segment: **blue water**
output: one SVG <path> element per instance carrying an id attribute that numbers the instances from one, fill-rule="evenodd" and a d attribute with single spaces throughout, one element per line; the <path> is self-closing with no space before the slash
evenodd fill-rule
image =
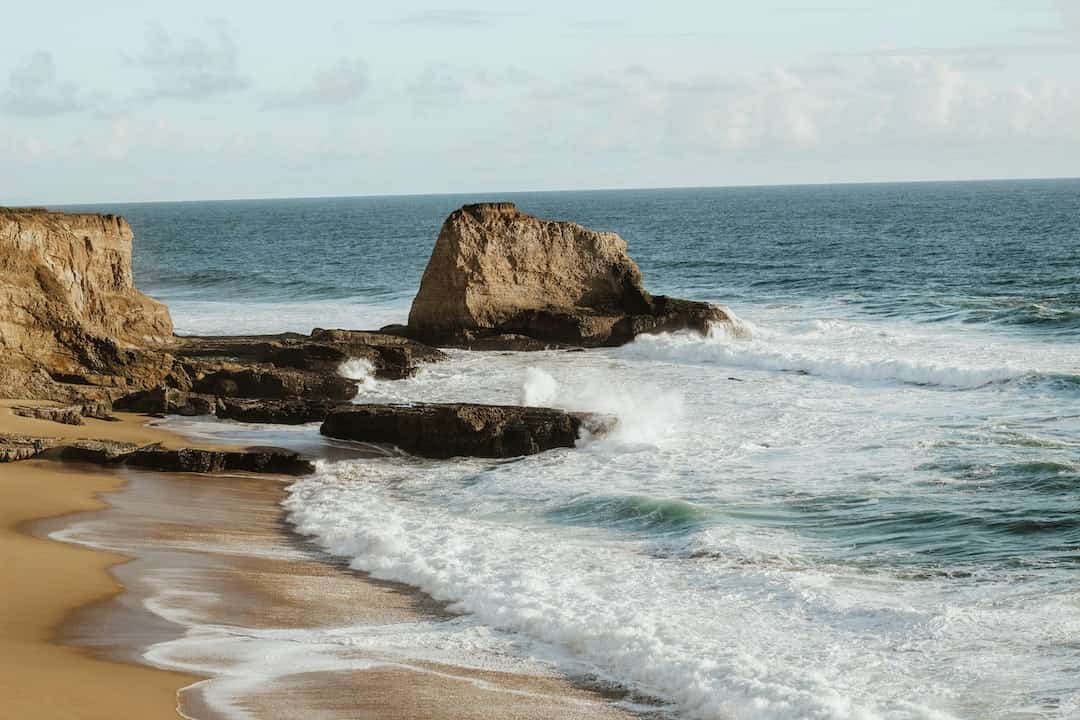
<path id="1" fill-rule="evenodd" d="M 443 217 L 464 202 L 511 199 L 527 212 L 621 233 L 654 292 L 725 303 L 748 332 L 646 337 L 626 347 L 580 353 L 460 353 L 404 382 L 364 382 L 360 399 L 524 402 L 607 412 L 621 421 L 614 436 L 516 462 L 359 460 L 330 463 L 293 487 L 286 508 L 295 527 L 365 571 L 412 584 L 453 603 L 471 625 L 460 644 L 475 651 L 478 632 L 510 634 L 522 652 L 656 697 L 672 716 L 699 718 L 1080 718 L 1080 180 L 669 190 L 147 204 L 94 208 L 126 215 L 136 232 L 136 279 L 141 288 L 170 304 L 180 333 L 306 330 L 318 325 L 369 328 L 404 320 Z"/>

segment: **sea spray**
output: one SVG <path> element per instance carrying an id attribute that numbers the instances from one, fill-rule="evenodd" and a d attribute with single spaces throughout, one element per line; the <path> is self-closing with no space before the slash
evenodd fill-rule
<path id="1" fill-rule="evenodd" d="M 537 407 L 550 405 L 554 402 L 557 394 L 558 385 L 555 379 L 548 373 L 538 367 L 528 367 L 525 372 L 525 377 L 522 387 L 522 405 Z"/>
<path id="2" fill-rule="evenodd" d="M 375 368 L 373 363 L 370 360 L 362 358 L 351 358 L 342 362 L 338 369 L 338 373 L 344 377 L 351 379 L 356 380 L 358 389 L 362 393 L 372 391 L 376 385 L 376 381 L 374 377 Z"/>
<path id="3" fill-rule="evenodd" d="M 591 372 L 580 373 L 570 387 L 562 386 L 549 372 L 533 366 L 526 368 L 522 389 L 523 404 L 533 406 L 548 405 L 553 407 L 614 417 L 617 423 L 603 436 L 606 440 L 629 444 L 653 444 L 674 431 L 683 411 L 683 399 L 681 394 L 646 384 L 628 384 L 619 381 L 618 377 Z"/>

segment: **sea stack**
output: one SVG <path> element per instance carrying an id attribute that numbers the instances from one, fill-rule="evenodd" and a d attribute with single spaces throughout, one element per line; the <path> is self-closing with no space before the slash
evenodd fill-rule
<path id="1" fill-rule="evenodd" d="M 730 317 L 721 306 L 651 295 L 644 288 L 641 271 L 628 254 L 626 242 L 616 233 L 590 230 L 574 222 L 545 220 L 520 212 L 513 203 L 468 204 L 450 214 L 442 227 L 409 314 L 408 335 L 434 344 L 498 346 L 500 337 L 506 339 L 506 346 L 525 349 L 538 346 L 521 343 L 523 338 L 549 343 L 582 346 L 607 346 L 624 344 L 639 334 L 690 329 L 705 333 L 710 323 L 727 321 Z"/>

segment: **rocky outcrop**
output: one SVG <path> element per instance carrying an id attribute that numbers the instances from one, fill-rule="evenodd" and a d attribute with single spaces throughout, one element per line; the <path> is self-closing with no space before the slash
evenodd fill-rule
<path id="1" fill-rule="evenodd" d="M 511 202 L 467 205 L 451 214 L 444 222 L 411 309 L 407 329 L 395 331 L 426 342 L 457 346 L 499 346 L 498 338 L 509 335 L 507 347 L 533 349 L 520 341 L 522 335 L 542 343 L 587 346 L 619 345 L 632 340 L 637 334 L 688 329 L 706 332 L 710 323 L 728 321 L 729 317 L 723 308 L 710 304 L 650 295 L 644 288 L 640 270 L 627 253 L 626 242 L 615 233 L 593 231 L 571 222 L 542 220 L 520 212 Z"/>
<path id="2" fill-rule="evenodd" d="M 282 400 L 270 400 L 221 398 L 216 413 L 217 417 L 249 423 L 296 425 L 324 420 L 330 412 L 337 408 L 337 403 L 326 400 L 300 399 Z"/>
<path id="3" fill-rule="evenodd" d="M 7 462 L 12 462 L 29 459 L 39 455 L 56 444 L 56 440 L 52 439 L 10 434 L 0 434 L 0 463 Z"/>
<path id="4" fill-rule="evenodd" d="M 322 434 L 335 438 L 396 446 L 412 454 L 435 458 L 470 456 L 496 458 L 529 455 L 559 447 L 573 448 L 583 426 L 598 431 L 605 423 L 595 416 L 547 408 L 451 403 L 425 403 L 406 405 L 366 404 L 339 407 L 328 415 L 321 428 Z"/>
<path id="5" fill-rule="evenodd" d="M 105 465 L 119 465 L 166 472 L 214 473 L 227 472 L 249 472 L 294 475 L 310 474 L 315 470 L 311 461 L 298 454 L 273 448 L 251 448 L 239 451 L 215 450 L 196 448 L 165 448 L 158 445 L 139 446 L 134 444 L 95 440 L 80 440 L 47 450 L 42 457 L 87 462 Z"/>
<path id="6" fill-rule="evenodd" d="M 133 285 L 131 261 L 133 235 L 127 221 L 112 215 L 58 213 L 33 209 L 0 209 L 0 352 L 4 366 L 0 379 L 0 396 L 60 399 L 109 396 L 108 390 L 82 392 L 79 387 L 111 388 L 131 384 L 160 382 L 168 372 L 172 362 L 154 350 L 172 341 L 172 324 L 166 307 L 137 291 Z"/>
<path id="7" fill-rule="evenodd" d="M 370 363 L 375 377 L 382 379 L 399 379 L 413 375 L 421 363 L 442 361 L 447 357 L 440 350 L 398 335 L 361 331 L 316 329 L 309 335 L 286 333 L 275 335 L 212 337 L 177 337 L 170 350 L 182 358 L 197 358 L 230 363 L 247 362 L 273 365 L 277 367 L 336 374 L 343 363 L 353 360 L 362 360 Z"/>
<path id="8" fill-rule="evenodd" d="M 400 336 L 370 332 L 315 329 L 310 336 L 293 333 L 256 336 L 178 337 L 168 349 L 177 356 L 173 374 L 174 386 L 160 386 L 127 394 L 116 400 L 115 408 L 155 414 L 209 415 L 246 422 L 296 424 L 322 420 L 333 407 L 355 397 L 358 391 L 356 380 L 341 374 L 350 362 L 361 361 L 375 378 L 398 379 L 413 375 L 421 363 L 441 361 L 447 356 L 440 350 Z"/>
<path id="9" fill-rule="evenodd" d="M 80 405 L 57 406 L 36 406 L 13 406 L 10 411 L 18 416 L 44 420 L 72 425 L 83 425 L 83 409 Z"/>

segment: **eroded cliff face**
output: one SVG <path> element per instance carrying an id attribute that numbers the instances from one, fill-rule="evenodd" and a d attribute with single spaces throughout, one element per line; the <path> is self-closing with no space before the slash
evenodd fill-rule
<path id="1" fill-rule="evenodd" d="M 478 346 L 498 334 L 522 336 L 545 342 L 592 346 L 620 344 L 643 332 L 695 329 L 704 332 L 710 323 L 724 321 L 729 316 L 718 306 L 651 295 L 643 287 L 642 273 L 628 254 L 626 242 L 616 233 L 594 231 L 572 222 L 545 220 L 520 212 L 511 202 L 465 205 L 445 219 L 410 312 L 407 332 L 418 339 L 443 344 Z"/>
<path id="2" fill-rule="evenodd" d="M 64 395 L 49 387 L 49 380 L 80 384 L 110 385 L 109 376 L 131 378 L 146 374 L 149 383 L 158 370 L 171 364 L 171 358 L 156 350 L 172 341 L 172 324 L 167 307 L 135 290 L 132 275 L 132 231 L 125 219 L 111 215 L 58 213 L 42 210 L 0 209 L 0 395 L 35 397 Z"/>

